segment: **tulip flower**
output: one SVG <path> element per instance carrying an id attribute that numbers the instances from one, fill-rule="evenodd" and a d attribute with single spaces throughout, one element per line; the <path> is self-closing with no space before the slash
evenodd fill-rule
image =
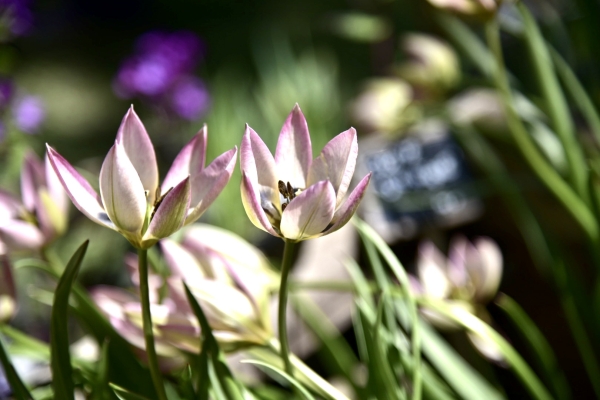
<path id="1" fill-rule="evenodd" d="M 160 187 L 157 164 L 153 146 L 142 122 L 131 107 L 121 123 L 115 143 L 106 156 L 100 172 L 100 197 L 91 186 L 58 152 L 48 146 L 49 159 L 69 196 L 77 208 L 94 222 L 119 232 L 128 239 L 133 246 L 139 249 L 147 249 L 159 240 L 172 234 L 183 226 L 196 221 L 216 198 L 230 178 L 235 164 L 237 148 L 232 149 L 216 158 L 209 166 L 205 168 L 205 157 L 207 138 L 206 126 L 184 147 L 176 158 Z"/>
<path id="2" fill-rule="evenodd" d="M 7 192 L 0 191 L 0 255 L 9 251 L 38 250 L 51 242 L 57 237 L 63 234 L 66 228 L 68 205 L 66 195 L 47 158 L 43 164 L 33 152 L 25 155 L 21 176 L 21 182 L 22 202 Z"/>
<path id="3" fill-rule="evenodd" d="M 273 235 L 295 242 L 318 237 L 334 232 L 346 224 L 355 212 L 370 180 L 370 174 L 364 177 L 346 200 L 345 196 L 354 172 L 358 150 L 356 130 L 352 128 L 333 138 L 324 148 L 320 155 L 313 161 L 310 137 L 306 120 L 297 104 L 286 120 L 280 133 L 274 159 L 264 143 L 255 131 L 247 125 L 241 146 L 241 167 L 243 176 L 241 188 L 243 204 L 248 216 L 255 226 Z"/>
<path id="4" fill-rule="evenodd" d="M 451 241 L 448 259 L 432 243 L 426 242 L 420 245 L 417 265 L 418 281 L 414 276 L 412 282 L 415 290 L 422 295 L 443 301 L 451 306 L 463 309 L 485 321 L 491 322 L 491 318 L 485 308 L 486 304 L 496 295 L 501 279 L 503 261 L 501 252 L 496 243 L 488 238 L 478 238 L 474 244 L 462 237 Z M 484 337 L 469 333 L 469 338 L 473 344 L 483 355 L 492 360 L 500 362 L 503 358 L 496 346 Z M 433 310 L 422 308 L 422 314 L 429 322 L 441 329 L 452 330 L 459 328 L 456 323 Z"/>
<path id="5" fill-rule="evenodd" d="M 200 352 L 200 327 L 184 293 L 182 282 L 186 283 L 204 310 L 216 338 L 226 351 L 234 351 L 251 344 L 263 345 L 273 336 L 267 309 L 269 292 L 277 280 L 276 274 L 269 268 L 267 259 L 260 251 L 235 234 L 222 229 L 202 224 L 197 224 L 185 230 L 181 244 L 166 238 L 160 243 L 164 258 L 171 274 L 166 280 L 158 275 L 150 275 L 153 327 L 156 334 L 156 348 L 158 355 L 162 357 L 161 365 L 171 365 L 182 352 Z M 123 289 L 110 287 L 98 287 L 93 291 L 92 296 L 118 332 L 137 348 L 144 349 L 140 300 L 132 293 Z M 133 283 L 137 286 L 137 261 L 131 256 L 127 261 Z M 160 288 L 166 283 L 170 289 L 163 299 L 159 294 Z"/>

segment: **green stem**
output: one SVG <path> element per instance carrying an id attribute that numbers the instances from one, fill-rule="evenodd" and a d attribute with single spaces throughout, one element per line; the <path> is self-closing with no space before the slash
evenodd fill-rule
<path id="1" fill-rule="evenodd" d="M 142 308 L 143 328 L 146 350 L 150 371 L 156 392 L 159 400 L 167 400 L 165 389 L 163 384 L 154 343 L 152 319 L 151 316 L 149 295 L 148 274 L 147 249 L 138 249 L 138 262 L 139 270 L 140 292 Z"/>
<path id="2" fill-rule="evenodd" d="M 289 240 L 285 240 L 284 252 L 281 269 L 281 281 L 279 293 L 278 318 L 278 327 L 280 346 L 281 347 L 280 352 L 284 365 L 286 373 L 293 377 L 293 366 L 289 356 L 290 352 L 287 331 L 287 320 L 286 316 L 287 312 L 288 286 L 288 276 L 291 269 L 296 245 L 296 243 Z"/>

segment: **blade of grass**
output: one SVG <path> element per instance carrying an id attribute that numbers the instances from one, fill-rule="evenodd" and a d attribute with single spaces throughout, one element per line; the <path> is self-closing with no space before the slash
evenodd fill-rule
<path id="1" fill-rule="evenodd" d="M 400 287 L 406 297 L 408 305 L 408 309 L 411 321 L 410 327 L 411 331 L 411 338 L 413 362 L 414 366 L 413 375 L 413 391 L 412 396 L 413 400 L 417 400 L 421 398 L 421 377 L 420 373 L 421 345 L 421 339 L 419 329 L 419 325 L 418 312 L 415 299 L 411 289 L 407 273 L 397 258 L 381 237 L 367 224 L 354 216 L 352 220 L 363 240 L 371 242 L 382 256 L 400 283 Z"/>
<path id="2" fill-rule="evenodd" d="M 69 299 L 72 285 L 77 275 L 82 261 L 88 247 L 89 241 L 86 240 L 77 250 L 73 255 L 67 265 L 58 283 L 55 293 L 51 316 L 50 330 L 51 368 L 53 378 L 52 383 L 55 397 L 60 399 L 69 400 L 74 400 L 74 394 L 73 373 L 70 356 L 68 332 L 68 317 Z"/>
<path id="3" fill-rule="evenodd" d="M 117 397 L 121 400 L 148 400 L 147 398 L 129 391 L 117 385 L 111 383 L 109 384 L 112 389 Z"/>
<path id="4" fill-rule="evenodd" d="M 242 360 L 241 363 L 257 365 L 275 372 L 284 378 L 297 389 L 302 395 L 305 399 L 310 400 L 315 400 L 313 396 L 305 389 L 303 385 L 299 383 L 299 382 L 284 371 L 272 365 L 262 361 L 254 360 Z"/>
<path id="5" fill-rule="evenodd" d="M 554 129 L 562 143 L 570 169 L 571 183 L 581 198 L 589 205 L 590 200 L 588 185 L 587 168 L 583 151 L 575 135 L 575 130 L 567 103 L 557 78 L 548 48 L 536 22 L 525 5 L 519 1 L 517 8 L 522 18 L 525 30 L 523 37 L 528 46 L 535 71 L 535 75 L 539 81 L 539 86 L 546 104 L 547 114 L 552 123 Z"/>
<path id="6" fill-rule="evenodd" d="M 222 387 L 226 399 L 231 400 L 243 400 L 243 396 L 240 391 L 240 389 L 233 377 L 222 357 L 218 344 L 212 332 L 210 325 L 206 316 L 198 302 L 185 283 L 183 283 L 187 299 L 195 315 L 199 322 L 201 329 L 201 348 L 206 348 L 213 368 L 217 378 L 218 382 Z"/>
<path id="7" fill-rule="evenodd" d="M 33 399 L 27 388 L 22 381 L 12 363 L 8 354 L 5 349 L 4 345 L 0 337 L 0 361 L 2 365 L 4 372 L 6 378 L 11 387 L 13 396 L 18 400 L 26 400 Z"/>
<path id="8" fill-rule="evenodd" d="M 521 153 L 532 169 L 540 179 L 578 223 L 593 243 L 598 243 L 600 236 L 600 231 L 598 223 L 586 202 L 581 199 L 553 168 L 546 160 L 533 142 L 526 128 L 515 110 L 511 91 L 505 71 L 502 51 L 497 21 L 492 20 L 486 23 L 486 34 L 489 46 L 495 58 L 496 63 L 494 70 L 495 82 L 504 104 L 510 132 Z"/>
<path id="9" fill-rule="evenodd" d="M 548 391 L 523 359 L 503 337 L 487 324 L 466 310 L 456 307 L 449 306 L 442 301 L 423 297 L 418 299 L 421 305 L 440 313 L 456 322 L 471 332 L 489 340 L 495 344 L 504 356 L 506 361 L 513 369 L 517 376 L 524 384 L 534 398 L 541 400 L 549 400 L 553 398 Z"/>
<path id="10" fill-rule="evenodd" d="M 549 47 L 550 52 L 557 72 L 563 84 L 568 91 L 574 103 L 578 108 L 585 119 L 590 129 L 594 135 L 597 143 L 600 143 L 600 117 L 597 110 L 587 92 L 569 65 L 555 48 Z"/>
<path id="11" fill-rule="evenodd" d="M 567 381 L 563 373 L 560 369 L 553 351 L 543 334 L 527 314 L 516 301 L 504 293 L 500 293 L 494 303 L 502 310 L 503 310 L 523 337 L 533 352 L 538 361 L 540 370 L 543 371 L 547 382 L 552 388 L 557 399 L 569 399 L 571 396 Z"/>

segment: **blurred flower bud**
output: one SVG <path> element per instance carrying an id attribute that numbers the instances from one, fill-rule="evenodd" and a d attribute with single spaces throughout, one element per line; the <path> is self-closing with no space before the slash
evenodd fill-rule
<path id="1" fill-rule="evenodd" d="M 403 37 L 401 44 L 403 50 L 408 56 L 408 60 L 400 64 L 396 70 L 400 77 L 407 81 L 418 89 L 425 91 L 424 95 L 441 93 L 453 88 L 459 83 L 461 75 L 460 70 L 459 60 L 453 49 L 446 43 L 441 40 L 431 36 L 422 34 L 408 34 Z"/>
<path id="2" fill-rule="evenodd" d="M 447 11 L 455 13 L 462 16 L 480 19 L 487 19 L 492 17 L 498 10 L 503 0 L 428 0 L 430 4 L 437 8 Z"/>
<path id="3" fill-rule="evenodd" d="M 508 128 L 503 104 L 498 94 L 495 90 L 486 88 L 474 88 L 461 93 L 448 102 L 448 109 L 450 117 L 453 123 L 460 126 L 471 126 L 484 132 L 499 133 L 506 132 Z"/>
<path id="4" fill-rule="evenodd" d="M 484 237 L 478 238 L 472 243 L 463 237 L 456 237 L 451 241 L 448 259 L 430 242 L 425 242 L 420 245 L 417 266 L 418 282 L 413 282 L 412 287 L 420 295 L 444 301 L 449 307 L 456 307 L 475 315 L 487 323 L 492 321 L 484 306 L 496 295 L 501 279 L 503 264 L 502 255 L 497 245 L 493 240 Z M 501 357 L 496 346 L 488 340 L 470 332 L 469 337 L 475 346 L 483 355 L 492 360 L 499 361 Z M 452 320 L 431 309 L 423 308 L 421 313 L 430 323 L 442 329 L 456 329 L 460 326 Z"/>
<path id="5" fill-rule="evenodd" d="M 12 273 L 12 268 L 8 257 L 4 254 L 0 254 L 0 323 L 4 323 L 10 320 L 14 315 L 16 311 L 16 293 L 15 284 Z"/>
<path id="6" fill-rule="evenodd" d="M 420 112 L 418 108 L 412 104 L 413 96 L 413 92 L 410 86 L 406 81 L 396 78 L 376 78 L 368 81 L 365 85 L 363 90 L 353 102 L 351 106 L 352 119 L 363 128 L 369 131 L 379 131 L 392 133 L 400 129 L 414 121 L 418 118 Z"/>
<path id="7" fill-rule="evenodd" d="M 37 96 L 28 95 L 16 100 L 12 107 L 12 111 L 14 122 L 17 128 L 27 134 L 36 134 L 45 119 L 46 113 L 44 104 L 41 98 Z"/>
<path id="8" fill-rule="evenodd" d="M 31 152 L 26 154 L 22 169 L 21 180 L 22 203 L 10 194 L 0 190 L 0 244 L 8 251 L 38 250 L 65 232 L 67 223 L 68 211 L 68 204 L 66 195 L 54 171 L 49 165 L 48 160 L 43 163 Z"/>

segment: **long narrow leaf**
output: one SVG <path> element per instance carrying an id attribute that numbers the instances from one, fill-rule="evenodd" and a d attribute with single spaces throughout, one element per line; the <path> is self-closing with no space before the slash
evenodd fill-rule
<path id="1" fill-rule="evenodd" d="M 540 368 L 546 376 L 546 382 L 553 387 L 556 398 L 561 399 L 567 399 L 571 397 L 569 388 L 565 376 L 559 367 L 553 350 L 540 330 L 515 300 L 505 294 L 500 294 L 495 302 L 507 315 L 523 337 L 537 358 Z"/>
<path id="2" fill-rule="evenodd" d="M 243 397 L 237 384 L 225 362 L 222 356 L 217 342 L 213 334 L 207 318 L 201 307 L 195 297 L 184 282 L 183 283 L 188 301 L 200 324 L 202 334 L 201 337 L 201 348 L 206 348 L 210 357 L 211 364 L 213 367 L 219 382 L 226 394 L 228 400 L 233 400 L 238 399 L 243 400 Z"/>
<path id="3" fill-rule="evenodd" d="M 148 400 L 147 398 L 137 394 L 131 392 L 117 385 L 111 383 L 110 386 L 114 392 L 117 397 L 121 400 Z"/>
<path id="4" fill-rule="evenodd" d="M 14 395 L 17 400 L 27 400 L 33 398 L 29 392 L 24 384 L 20 378 L 11 361 L 8 355 L 0 337 L 0 361 L 4 370 L 4 374 L 6 378 L 9 383 Z"/>
<path id="5" fill-rule="evenodd" d="M 303 395 L 305 399 L 310 400 L 314 400 L 314 398 L 301 384 L 288 374 L 284 371 L 270 364 L 261 361 L 255 360 L 242 360 L 241 363 L 254 364 L 273 371 L 280 375 L 293 385 Z"/>
<path id="6" fill-rule="evenodd" d="M 70 357 L 68 333 L 68 317 L 69 299 L 72 285 L 76 277 L 89 243 L 87 239 L 77 250 L 71 258 L 66 267 L 59 281 L 55 292 L 54 303 L 52 309 L 50 331 L 51 361 L 51 367 L 53 379 L 52 383 L 54 391 L 55 398 L 59 399 L 70 400 L 74 400 L 74 386 L 72 378 L 73 374 Z"/>

